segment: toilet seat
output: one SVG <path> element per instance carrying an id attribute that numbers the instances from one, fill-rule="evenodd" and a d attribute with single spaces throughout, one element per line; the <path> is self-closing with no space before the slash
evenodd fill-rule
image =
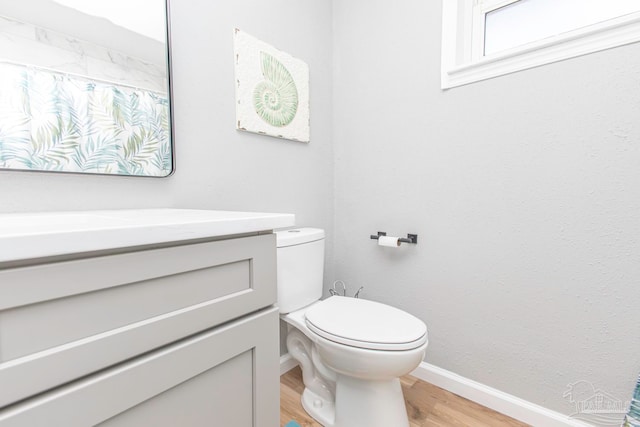
<path id="1" fill-rule="evenodd" d="M 396 351 L 416 349 L 427 341 L 427 329 L 424 322 L 412 315 L 396 308 L 376 302 L 362 299 L 333 296 L 312 306 L 305 312 L 305 323 L 311 331 L 324 338 L 342 344 L 363 349 Z"/>

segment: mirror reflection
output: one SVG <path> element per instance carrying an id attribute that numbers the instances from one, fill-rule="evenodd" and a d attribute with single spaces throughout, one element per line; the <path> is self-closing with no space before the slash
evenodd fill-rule
<path id="1" fill-rule="evenodd" d="M 169 102 L 166 0 L 0 0 L 0 168 L 10 169 L 164 177 L 170 174 L 173 168 Z"/>

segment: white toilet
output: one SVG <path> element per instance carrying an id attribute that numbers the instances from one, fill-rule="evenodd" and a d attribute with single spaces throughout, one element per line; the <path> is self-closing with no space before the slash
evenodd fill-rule
<path id="1" fill-rule="evenodd" d="M 288 323 L 287 347 L 290 355 L 301 364 L 305 389 L 302 396 L 302 405 L 311 416 L 325 427 L 405 427 L 409 425 L 399 378 L 415 369 L 423 359 L 428 342 L 426 325 L 419 319 L 401 310 L 379 303 L 362 299 L 334 296 L 322 301 L 324 249 L 324 230 L 311 228 L 277 231 L 278 303 L 282 319 Z"/>

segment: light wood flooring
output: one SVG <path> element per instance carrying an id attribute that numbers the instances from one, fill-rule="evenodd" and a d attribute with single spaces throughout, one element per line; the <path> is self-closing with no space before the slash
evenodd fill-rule
<path id="1" fill-rule="evenodd" d="M 408 375 L 401 378 L 402 385 L 411 427 L 526 427 L 527 425 L 504 415 L 430 384 Z M 281 376 L 280 385 L 281 408 L 280 413 L 281 427 L 290 421 L 295 420 L 303 427 L 321 427 L 321 425 L 308 416 L 302 407 L 300 401 L 300 397 L 304 388 L 300 368 L 297 367 Z"/>

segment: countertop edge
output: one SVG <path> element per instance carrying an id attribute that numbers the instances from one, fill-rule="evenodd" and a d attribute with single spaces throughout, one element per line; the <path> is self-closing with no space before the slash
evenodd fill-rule
<path id="1" fill-rule="evenodd" d="M 291 214 L 167 209 L 132 210 L 55 212 L 49 214 L 58 222 L 67 218 L 72 221 L 85 214 L 89 220 L 74 228 L 73 224 L 59 227 L 45 227 L 48 213 L 24 214 L 25 222 L 19 224 L 20 232 L 0 234 L 0 263 L 3 263 L 97 251 L 112 250 L 140 246 L 219 237 L 239 234 L 263 232 L 295 225 L 295 215 Z M 140 217 L 141 213 L 158 213 L 163 216 L 147 223 Z M 33 221 L 35 217 L 41 232 L 29 232 L 29 221 Z M 103 224 L 110 213 L 117 217 L 113 224 Z M 99 224 L 91 226 L 91 218 L 99 215 L 101 220 Z M 20 218 L 20 214 L 10 214 L 12 219 Z M 127 221 L 127 215 L 136 220 Z M 0 215 L 1 220 L 10 216 Z"/>

